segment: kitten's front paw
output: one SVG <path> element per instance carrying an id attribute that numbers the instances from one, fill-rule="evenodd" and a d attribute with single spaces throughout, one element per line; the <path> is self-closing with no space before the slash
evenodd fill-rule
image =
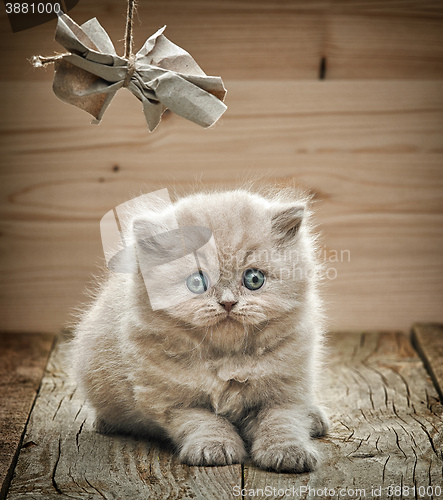
<path id="1" fill-rule="evenodd" d="M 272 470 L 278 472 L 308 472 L 314 470 L 318 460 L 318 454 L 314 447 L 311 443 L 303 443 L 298 441 L 294 441 L 283 444 L 279 443 L 271 445 L 267 443 L 263 445 L 256 443 L 253 445 L 251 454 L 253 460 L 260 468 Z"/>
<path id="2" fill-rule="evenodd" d="M 324 437 L 329 431 L 329 420 L 324 411 L 321 407 L 316 407 L 308 414 L 311 419 L 311 423 L 310 436 L 314 438 Z"/>
<path id="3" fill-rule="evenodd" d="M 182 462 L 191 465 L 214 466 L 228 465 L 242 462 L 246 456 L 246 453 L 242 439 L 238 435 L 238 439 L 232 438 L 225 438 L 209 437 L 205 437 L 189 439 L 185 442 L 181 450 L 179 457 Z"/>

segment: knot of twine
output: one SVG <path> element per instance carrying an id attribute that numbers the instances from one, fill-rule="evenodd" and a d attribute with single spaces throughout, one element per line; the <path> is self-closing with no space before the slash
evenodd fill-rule
<path id="1" fill-rule="evenodd" d="M 124 57 L 128 62 L 128 72 L 125 78 L 123 86 L 127 87 L 135 71 L 135 57 L 133 54 L 133 22 L 134 12 L 136 8 L 136 0 L 128 0 L 125 36 L 125 50 Z M 33 56 L 29 61 L 36 67 L 43 67 L 63 59 L 64 56 L 69 54 L 57 54 L 57 55 L 48 57 L 38 56 Z"/>
<path id="2" fill-rule="evenodd" d="M 128 70 L 123 84 L 123 88 L 128 86 L 135 71 L 135 56 L 131 54 L 127 60 L 128 62 Z"/>

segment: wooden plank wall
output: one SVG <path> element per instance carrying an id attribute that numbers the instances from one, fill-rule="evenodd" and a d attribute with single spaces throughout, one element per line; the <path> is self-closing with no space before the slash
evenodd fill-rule
<path id="1" fill-rule="evenodd" d="M 99 127 L 89 125 L 89 116 L 57 100 L 51 89 L 53 68 L 34 70 L 25 59 L 35 54 L 49 55 L 62 49 L 53 41 L 55 21 L 14 35 L 3 12 L 0 19 L 0 44 L 3 62 L 0 77 L 0 257 L 0 329 L 14 331 L 56 331 L 69 319 L 69 311 L 84 300 L 83 289 L 102 258 L 98 221 L 105 212 L 143 191 L 166 187 L 185 192 L 195 186 L 236 185 L 254 177 L 285 185 L 295 183 L 316 193 L 317 217 L 324 234 L 324 252 L 332 268 L 326 289 L 331 329 L 374 328 L 408 329 L 414 321 L 443 321 L 443 100 L 443 3 L 439 0 L 374 0 L 370 1 L 268 0 L 159 0 L 139 2 L 135 39 L 136 48 L 161 25 L 168 24 L 166 36 L 189 51 L 208 74 L 222 75 L 228 89 L 228 110 L 216 127 L 206 131 L 176 116 L 167 115 L 156 132 L 149 136 L 138 101 L 125 90 L 119 92 Z M 122 53 L 125 10 L 125 0 L 83 0 L 69 13 L 79 24 L 96 15 Z M 343 262 L 334 262 L 335 252 L 343 252 Z"/>

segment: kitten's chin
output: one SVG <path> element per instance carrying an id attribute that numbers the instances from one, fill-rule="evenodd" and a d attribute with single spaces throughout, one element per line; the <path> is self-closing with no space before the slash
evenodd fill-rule
<path id="1" fill-rule="evenodd" d="M 253 327 L 255 326 L 262 325 L 270 320 L 269 316 L 255 311 L 249 314 L 240 313 L 232 311 L 228 314 L 225 312 L 219 311 L 215 313 L 212 311 L 197 311 L 191 315 L 182 314 L 178 315 L 176 310 L 171 310 L 169 314 L 173 317 L 195 328 L 199 329 L 216 328 L 222 330 L 226 330 L 243 329 L 249 326 Z"/>
<path id="2" fill-rule="evenodd" d="M 228 315 L 223 313 L 219 313 L 221 314 L 209 315 L 198 319 L 198 323 L 194 326 L 214 327 L 214 326 L 223 328 L 224 327 L 228 328 L 235 327 L 243 327 L 246 323 L 241 316 L 236 316 L 232 314 L 232 313 Z"/>
<path id="3" fill-rule="evenodd" d="M 223 327 L 230 327 L 241 326 L 242 328 L 245 326 L 252 326 L 257 325 L 263 322 L 266 318 L 259 317 L 255 316 L 251 318 L 245 315 L 233 313 L 227 314 L 229 315 L 224 314 L 216 317 L 214 324 Z"/>
<path id="4" fill-rule="evenodd" d="M 219 322 L 219 324 L 224 324 L 229 325 L 242 323 L 240 320 L 230 315 L 229 315 L 224 318 L 222 318 Z"/>
<path id="5" fill-rule="evenodd" d="M 241 320 L 233 317 L 232 315 L 221 314 L 217 314 L 209 318 L 207 318 L 207 326 L 224 325 L 235 325 L 242 324 Z"/>

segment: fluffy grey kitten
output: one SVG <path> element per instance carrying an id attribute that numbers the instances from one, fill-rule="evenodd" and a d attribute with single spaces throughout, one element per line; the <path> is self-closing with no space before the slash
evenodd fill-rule
<path id="1" fill-rule="evenodd" d="M 321 268 L 316 259 L 315 238 L 310 227 L 307 200 L 283 193 L 264 196 L 246 190 L 193 194 L 181 199 L 170 207 L 155 210 L 140 206 L 131 217 L 128 236 L 135 243 L 139 269 L 148 271 L 129 274 L 110 271 L 90 308 L 83 313 L 72 344 L 75 375 L 96 414 L 96 425 L 99 432 L 122 432 L 170 439 L 175 446 L 182 462 L 191 465 L 222 465 L 242 462 L 248 454 L 254 463 L 265 469 L 300 472 L 314 469 L 318 458 L 313 438 L 325 435 L 328 428 L 327 418 L 317 402 L 315 392 L 323 327 L 322 308 L 317 288 Z M 163 272 L 149 271 L 149 260 L 152 255 L 152 227 L 167 229 L 172 216 L 181 228 L 206 228 L 212 231 L 214 260 L 204 255 L 185 278 L 182 258 L 158 268 Z M 174 304 L 159 308 L 151 307 L 149 291 L 160 291 L 169 286 L 168 294 L 178 298 Z M 155 241 L 156 251 L 168 253 L 168 239 Z M 209 268 L 217 261 L 218 274 Z"/>

